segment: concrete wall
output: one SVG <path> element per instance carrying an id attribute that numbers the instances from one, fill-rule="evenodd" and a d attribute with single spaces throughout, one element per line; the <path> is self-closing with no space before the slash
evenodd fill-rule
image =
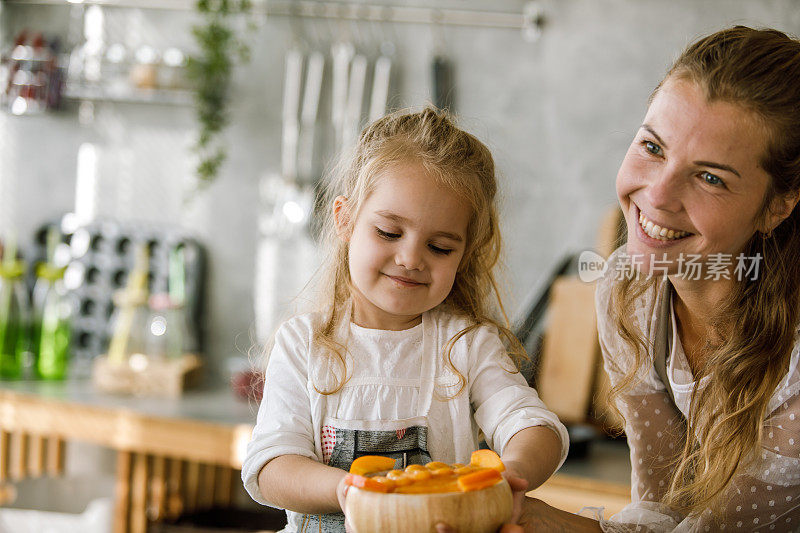
<path id="1" fill-rule="evenodd" d="M 503 221 L 512 309 L 517 312 L 534 285 L 563 254 L 592 245 L 598 219 L 615 201 L 613 184 L 619 162 L 643 113 L 647 96 L 682 47 L 697 36 L 734 23 L 774 26 L 793 33 L 800 27 L 800 12 L 791 0 L 739 1 L 568 0 L 542 2 L 547 22 L 540 41 L 526 43 L 517 31 L 400 24 L 376 27 L 319 23 L 299 24 L 311 42 L 331 43 L 331 36 L 360 29 L 363 41 L 380 31 L 395 43 L 397 75 L 393 103 L 398 106 L 420 105 L 430 100 L 430 60 L 437 45 L 454 64 L 458 111 L 465 127 L 487 142 L 496 156 L 504 195 Z M 193 136 L 194 119 L 190 107 L 96 103 L 93 122 L 82 125 L 75 106 L 60 113 L 38 117 L 0 115 L 0 173 L 1 230 L 14 226 L 24 237 L 43 222 L 73 208 L 77 147 L 88 140 L 101 146 L 100 178 L 112 192 L 128 186 L 128 195 L 108 193 L 98 210 L 132 218 L 148 218 L 189 225 L 209 248 L 211 262 L 209 286 L 209 357 L 213 369 L 221 372 L 226 358 L 250 347 L 252 334 L 259 177 L 280 168 L 280 119 L 284 53 L 292 38 L 292 26 L 284 16 L 258 22 L 258 30 L 251 37 L 252 63 L 237 70 L 229 131 L 230 156 L 218 180 L 188 207 L 181 204 L 179 191 L 191 175 L 193 162 L 188 152 Z M 105 9 L 108 39 L 190 47 L 189 25 L 196 19 L 188 12 L 139 12 Z M 69 8 L 5 5 L 3 15 L 7 43 L 14 28 L 27 27 L 80 35 L 79 23 L 68 30 Z M 520 12 L 523 1 L 472 2 L 438 2 L 443 6 Z"/>
<path id="2" fill-rule="evenodd" d="M 564 253 L 592 246 L 598 221 L 615 200 L 614 184 L 617 168 L 644 112 L 647 96 L 684 45 L 700 35 L 736 23 L 773 27 L 800 34 L 800 13 L 794 0 L 674 0 L 544 0 L 546 23 L 541 40 L 529 44 L 514 30 L 446 27 L 439 46 L 455 65 L 457 108 L 465 127 L 487 142 L 496 156 L 504 195 L 503 222 L 512 310 L 518 311 L 532 288 Z M 192 163 L 185 149 L 192 140 L 193 117 L 190 108 L 97 104 L 93 123 L 81 124 L 75 109 L 40 117 L 16 117 L 0 112 L 0 224 L 28 236 L 38 224 L 73 208 L 77 146 L 88 139 L 107 149 L 101 177 L 113 187 L 121 175 L 150 184 L 120 207 L 118 198 L 109 200 L 106 210 L 129 216 L 147 216 L 190 225 L 210 251 L 208 358 L 215 373 L 222 377 L 227 358 L 248 349 L 252 334 L 259 177 L 279 169 L 281 99 L 284 55 L 292 35 L 288 19 L 278 17 L 260 22 L 251 44 L 252 62 L 237 71 L 228 141 L 231 155 L 218 180 L 187 209 L 170 193 L 190 175 Z M 377 28 L 395 42 L 398 77 L 394 102 L 400 106 L 423 104 L 430 99 L 430 62 L 436 42 L 431 26 L 402 24 Z M 189 44 L 190 13 L 138 13 L 134 27 L 147 36 L 181 46 Z M 68 7 L 1 7 L 6 43 L 12 29 L 22 26 L 64 30 Z M 441 6 L 521 12 L 524 1 L 494 1 L 434 2 Z M 107 9 L 110 31 L 132 39 L 128 14 Z M 325 41 L 342 26 L 303 24 L 307 32 Z"/>

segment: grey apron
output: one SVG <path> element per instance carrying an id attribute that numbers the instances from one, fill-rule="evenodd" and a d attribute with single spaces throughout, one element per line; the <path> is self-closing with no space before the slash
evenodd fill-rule
<path id="1" fill-rule="evenodd" d="M 409 380 L 409 384 L 419 385 L 415 417 L 391 420 L 342 420 L 328 416 L 324 418 L 320 434 L 325 464 L 348 471 L 354 459 L 364 455 L 380 455 L 395 459 L 395 468 L 402 468 L 411 464 L 424 464 L 432 460 L 428 450 L 428 416 L 433 397 L 436 368 L 435 359 L 435 349 L 431 346 L 430 319 L 423 314 L 423 329 L 422 359 L 419 380 Z M 298 519 L 297 530 L 301 533 L 345 533 L 343 513 L 316 515 L 294 515 Z M 326 396 L 326 413 L 337 413 L 339 394 Z M 365 380 L 355 379 L 348 384 L 357 384 Z M 349 314 L 343 318 L 349 322 Z M 367 382 L 377 382 L 367 378 Z"/>

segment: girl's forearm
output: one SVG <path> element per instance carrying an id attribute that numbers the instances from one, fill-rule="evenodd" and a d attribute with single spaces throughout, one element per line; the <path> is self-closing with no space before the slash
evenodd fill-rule
<path id="1" fill-rule="evenodd" d="M 324 514 L 342 511 L 337 499 L 336 490 L 337 484 L 347 474 L 344 470 L 327 466 L 307 457 L 296 455 L 285 455 L 273 459 L 263 467 L 258 476 L 258 483 L 261 494 L 267 501 L 276 506 L 297 512 L 311 514 Z"/>
<path id="2" fill-rule="evenodd" d="M 514 434 L 507 444 L 503 452 L 502 459 L 508 469 L 527 480 L 529 484 L 528 490 L 532 490 L 546 481 L 553 473 L 557 467 L 561 457 L 561 444 L 560 439 L 556 432 L 545 426 L 537 426 L 524 429 Z"/>

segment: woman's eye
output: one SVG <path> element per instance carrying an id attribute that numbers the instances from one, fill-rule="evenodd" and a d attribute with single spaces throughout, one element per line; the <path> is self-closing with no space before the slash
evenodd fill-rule
<path id="1" fill-rule="evenodd" d="M 448 255 L 454 250 L 450 249 L 442 248 L 432 244 L 430 244 L 429 247 L 433 252 L 439 254 L 444 255 Z"/>
<path id="2" fill-rule="evenodd" d="M 707 183 L 711 185 L 716 186 L 724 185 L 723 181 L 717 176 L 706 171 L 703 171 L 701 174 L 702 179 Z"/>
<path id="3" fill-rule="evenodd" d="M 399 238 L 401 235 L 397 233 L 393 233 L 384 231 L 379 228 L 376 228 L 376 231 L 379 236 L 385 239 L 389 240 L 393 240 Z"/>
<path id="4" fill-rule="evenodd" d="M 644 141 L 642 143 L 647 151 L 654 155 L 658 156 L 662 155 L 662 151 L 661 147 L 657 144 L 651 141 Z"/>

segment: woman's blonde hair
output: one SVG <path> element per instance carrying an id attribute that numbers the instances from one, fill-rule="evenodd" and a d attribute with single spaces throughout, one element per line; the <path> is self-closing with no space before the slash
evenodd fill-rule
<path id="1" fill-rule="evenodd" d="M 444 358 L 460 379 L 459 394 L 467 381 L 453 365 L 450 356 L 454 344 L 465 334 L 483 324 L 495 326 L 510 346 L 509 352 L 512 357 L 524 357 L 525 350 L 510 330 L 493 271 L 502 252 L 496 204 L 497 187 L 493 157 L 487 147 L 472 135 L 458 128 L 446 112 L 428 107 L 419 112 L 397 112 L 379 119 L 364 129 L 354 149 L 330 175 L 319 200 L 321 243 L 325 248 L 325 261 L 319 275 L 319 296 L 316 303 L 322 319 L 314 333 L 313 341 L 338 363 L 333 386 L 319 392 L 329 394 L 338 392 L 347 380 L 345 348 L 336 338 L 337 328 L 344 314 L 344 308 L 351 295 L 351 283 L 348 264 L 348 243 L 339 237 L 334 217 L 334 200 L 339 196 L 345 197 L 349 214 L 345 231 L 350 231 L 364 202 L 375 188 L 382 174 L 393 166 L 410 162 L 422 165 L 437 184 L 448 188 L 465 201 L 471 210 L 464 251 L 451 291 L 440 306 L 469 320 L 471 325 L 455 335 L 445 346 Z M 497 320 L 502 314 L 504 324 Z"/>
<path id="2" fill-rule="evenodd" d="M 756 458 L 762 442 L 763 423 L 770 399 L 788 368 L 800 316 L 800 213 L 797 207 L 769 236 L 755 232 L 743 252 L 746 257 L 762 256 L 758 278 L 740 280 L 711 320 L 721 341 L 704 349 L 705 364 L 694 377 L 697 382 L 711 375 L 706 387 L 694 392 L 691 399 L 685 445 L 678 458 L 664 502 L 685 514 L 699 514 L 705 509 L 720 509 L 725 491 L 734 475 Z M 765 222 L 773 201 L 800 190 L 800 43 L 777 30 L 758 30 L 736 25 L 703 38 L 685 50 L 653 93 L 657 93 L 667 79 L 676 78 L 694 82 L 704 90 L 708 101 L 722 101 L 736 104 L 759 117 L 767 127 L 766 151 L 759 162 L 771 178 L 757 222 Z M 647 280 L 632 278 L 617 283 L 612 294 L 612 315 L 622 338 L 633 348 L 636 364 L 612 391 L 612 397 L 620 396 L 633 382 L 638 368 L 652 364 L 648 357 L 648 344 L 630 312 L 636 300 L 648 291 L 655 291 L 659 277 Z"/>

